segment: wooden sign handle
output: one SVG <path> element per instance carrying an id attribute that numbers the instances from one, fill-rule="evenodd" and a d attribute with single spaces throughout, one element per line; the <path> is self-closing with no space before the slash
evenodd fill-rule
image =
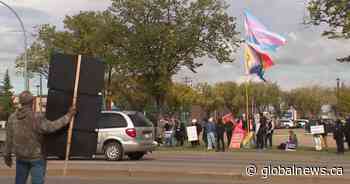
<path id="1" fill-rule="evenodd" d="M 70 121 L 69 126 L 67 138 L 66 152 L 64 166 L 63 175 L 66 176 L 67 166 L 68 168 L 68 163 L 70 152 L 71 147 L 72 135 L 74 124 L 75 117 L 73 116 Z M 76 107 L 77 98 L 78 92 L 78 88 L 80 76 L 81 60 L 81 55 L 78 55 L 77 65 L 75 78 L 75 82 L 73 98 L 72 106 L 75 107 Z"/>

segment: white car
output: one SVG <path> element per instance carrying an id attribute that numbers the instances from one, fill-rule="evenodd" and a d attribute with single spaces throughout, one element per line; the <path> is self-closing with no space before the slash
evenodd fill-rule
<path id="1" fill-rule="evenodd" d="M 292 120 L 288 119 L 281 119 L 280 121 L 279 119 L 279 124 L 281 128 L 294 128 L 295 126 L 294 122 Z"/>

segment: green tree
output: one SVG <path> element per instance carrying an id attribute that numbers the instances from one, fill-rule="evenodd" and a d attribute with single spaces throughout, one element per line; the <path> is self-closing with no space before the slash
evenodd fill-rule
<path id="1" fill-rule="evenodd" d="M 250 100 L 252 100 L 256 109 L 257 112 L 259 112 L 269 111 L 271 106 L 273 108 L 276 112 L 278 114 L 280 113 L 281 95 L 281 91 L 278 85 L 274 83 L 251 83 L 249 86 L 249 94 Z"/>
<path id="2" fill-rule="evenodd" d="M 322 35 L 327 37 L 331 39 L 343 38 L 348 39 L 350 38 L 350 0 L 312 0 L 308 2 L 309 19 L 307 23 L 314 25 L 326 24 L 327 28 Z M 350 62 L 350 56 L 346 57 L 338 58 L 338 61 L 343 62 Z"/>
<path id="3" fill-rule="evenodd" d="M 112 79 L 112 85 L 111 90 L 112 94 L 112 99 L 115 104 L 124 110 L 135 110 L 142 111 L 150 107 L 154 106 L 151 101 L 149 95 L 145 92 L 145 88 L 144 85 L 139 81 L 141 81 L 139 76 L 139 78 L 133 76 L 129 76 L 118 73 L 114 73 Z"/>
<path id="4" fill-rule="evenodd" d="M 3 120 L 7 120 L 10 115 L 14 110 L 14 105 L 12 99 L 13 94 L 12 89 L 13 88 L 10 81 L 10 78 L 8 70 L 7 69 L 2 82 L 2 90 L 0 98 L 1 114 L 1 119 Z"/>
<path id="5" fill-rule="evenodd" d="M 216 110 L 220 107 L 224 106 L 223 105 L 223 99 L 216 94 L 215 88 L 207 83 L 201 83 L 197 85 L 196 90 L 198 92 L 198 96 L 196 97 L 195 104 L 199 105 L 201 107 L 208 117 Z"/>
<path id="6" fill-rule="evenodd" d="M 198 96 L 197 91 L 196 91 L 192 88 L 184 84 L 178 83 L 173 83 L 170 88 L 166 96 L 165 104 L 166 108 L 170 114 L 181 113 L 179 112 L 186 111 L 190 111 L 193 104 L 195 104 L 196 97 Z"/>
<path id="7" fill-rule="evenodd" d="M 125 61 L 121 61 L 122 52 L 120 52 L 120 46 L 122 41 L 120 32 L 126 31 L 111 12 L 107 11 L 99 12 L 87 11 L 71 16 L 66 16 L 63 22 L 65 27 L 64 31 L 57 31 L 55 26 L 49 25 L 48 24 L 39 26 L 35 41 L 28 50 L 29 61 L 28 66 L 29 71 L 34 74 L 41 74 L 46 77 L 48 77 L 50 57 L 53 51 L 69 54 L 80 54 L 87 55 L 102 59 L 106 66 L 106 88 L 105 95 L 110 94 L 113 71 L 118 70 L 119 74 L 121 69 L 120 65 L 124 65 Z M 23 54 L 17 58 L 16 67 L 20 69 L 24 68 Z"/>
<path id="8" fill-rule="evenodd" d="M 49 62 L 51 51 L 55 49 L 54 41 L 55 39 L 56 34 L 56 30 L 55 26 L 47 25 L 49 24 L 46 24 L 42 25 L 37 28 L 37 33 L 33 35 L 35 36 L 35 40 L 32 44 L 27 50 L 27 55 L 28 59 L 27 62 L 28 71 L 31 76 L 39 74 L 47 78 L 48 77 L 49 67 Z M 16 67 L 19 71 L 20 70 L 24 69 L 24 54 L 22 54 L 16 58 Z"/>
<path id="9" fill-rule="evenodd" d="M 313 86 L 309 87 L 304 87 L 291 90 L 285 97 L 287 102 L 289 106 L 293 106 L 302 116 L 316 116 L 320 114 L 321 108 L 324 105 L 330 105 L 334 106 L 336 103 L 336 99 L 334 90 L 317 86 Z"/>
<path id="10" fill-rule="evenodd" d="M 339 92 L 338 104 L 337 105 L 337 110 L 340 114 L 347 115 L 349 114 L 350 110 L 350 88 L 345 86 L 341 88 Z"/>
<path id="11" fill-rule="evenodd" d="M 172 76 L 176 74 L 181 68 L 186 67 L 193 71 L 202 64 L 194 59 L 206 56 L 217 59 L 220 62 L 232 62 L 231 54 L 239 41 L 237 37 L 235 18 L 229 16 L 226 12 L 227 6 L 223 1 L 209 0 L 198 0 L 194 1 L 184 0 L 114 0 L 110 9 L 127 27 L 129 31 L 125 37 L 128 41 L 128 47 L 126 51 L 127 58 L 130 65 L 135 73 L 143 76 L 146 90 L 155 101 L 159 111 L 162 111 L 167 91 L 170 89 Z"/>
<path id="12" fill-rule="evenodd" d="M 214 86 L 217 97 L 219 101 L 226 109 L 230 110 L 230 112 L 236 115 L 240 112 L 244 112 L 245 106 L 245 91 L 244 86 L 240 86 L 238 85 L 234 82 L 221 82 L 223 83 L 218 83 Z"/>

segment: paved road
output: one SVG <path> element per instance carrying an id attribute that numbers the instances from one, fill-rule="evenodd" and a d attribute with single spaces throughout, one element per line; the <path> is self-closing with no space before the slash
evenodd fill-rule
<path id="1" fill-rule="evenodd" d="M 132 161 L 108 162 L 101 159 L 92 161 L 80 160 L 71 161 L 69 165 L 69 173 L 67 177 L 62 177 L 62 172 L 63 162 L 55 160 L 49 161 L 48 170 L 49 177 L 46 183 L 58 184 L 60 183 L 65 184 L 72 183 L 77 184 L 81 183 L 102 184 L 128 183 L 132 184 L 141 183 L 163 184 L 202 183 L 260 183 L 264 182 L 271 183 L 295 183 L 296 179 L 301 182 L 305 183 L 329 183 L 334 182 L 338 183 L 350 183 L 350 153 L 344 156 L 340 156 L 329 154 L 302 154 L 294 152 L 238 152 L 221 153 L 209 152 L 156 152 L 147 156 L 143 161 Z M 299 167 L 321 166 L 330 168 L 333 167 L 343 167 L 343 176 L 292 176 L 272 176 L 267 179 L 263 179 L 261 175 L 252 177 L 246 175 L 246 167 L 250 164 L 256 165 L 258 169 L 270 165 L 275 166 L 282 165 L 286 167 L 295 165 Z M 12 178 L 15 170 L 7 169 L 2 164 L 0 167 L 0 184 L 12 184 Z"/>

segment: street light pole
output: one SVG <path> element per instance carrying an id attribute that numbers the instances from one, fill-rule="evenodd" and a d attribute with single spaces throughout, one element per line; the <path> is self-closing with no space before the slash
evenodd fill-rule
<path id="1" fill-rule="evenodd" d="M 339 94 L 340 80 L 339 78 L 336 79 L 337 83 L 336 95 L 337 103 L 336 112 L 336 116 L 339 116 Z"/>
<path id="2" fill-rule="evenodd" d="M 20 23 L 20 27 L 21 26 L 24 38 L 24 72 L 25 86 L 25 90 L 29 90 L 29 81 L 27 67 L 27 38 L 25 28 L 23 22 L 15 10 L 7 4 L 0 0 L 0 4 L 1 4 L 8 8 L 16 17 Z"/>

